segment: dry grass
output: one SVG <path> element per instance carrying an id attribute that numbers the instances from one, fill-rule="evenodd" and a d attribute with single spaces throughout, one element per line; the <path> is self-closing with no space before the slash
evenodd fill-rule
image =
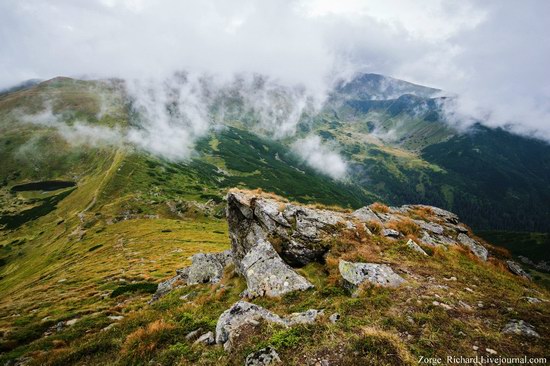
<path id="1" fill-rule="evenodd" d="M 175 329 L 175 325 L 166 323 L 164 320 L 160 319 L 153 322 L 142 328 L 138 329 L 127 336 L 123 344 L 121 352 L 125 355 L 132 355 L 133 359 L 140 360 L 151 355 L 156 350 L 160 343 L 162 343 L 170 332 Z"/>
<path id="2" fill-rule="evenodd" d="M 377 213 L 388 213 L 390 212 L 390 208 L 386 205 L 383 204 L 379 202 L 372 203 L 369 207 L 371 210 Z"/>
<path id="3" fill-rule="evenodd" d="M 392 221 L 387 223 L 385 227 L 396 230 L 406 236 L 409 235 L 416 237 L 420 234 L 420 227 L 414 222 L 408 218 L 404 218 L 398 221 Z"/>

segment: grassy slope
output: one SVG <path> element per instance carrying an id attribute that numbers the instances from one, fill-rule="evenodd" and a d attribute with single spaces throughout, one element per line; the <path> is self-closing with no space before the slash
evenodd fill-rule
<path id="1" fill-rule="evenodd" d="M 422 270 L 422 276 L 452 287 L 453 295 L 415 280 L 412 287 L 398 293 L 375 288 L 359 298 L 350 298 L 321 267 L 310 266 L 302 270 L 317 285 L 318 290 L 286 298 L 281 302 L 262 300 L 258 302 L 281 313 L 322 306 L 345 315 L 343 322 L 333 326 L 325 320 L 320 326 L 289 331 L 268 327 L 263 334 L 244 341 L 242 348 L 228 358 L 220 349 L 194 346 L 182 339 L 184 333 L 199 324 L 209 330 L 222 311 L 237 299 L 244 285 L 240 279 L 229 276 L 224 279 L 227 288 L 215 287 L 187 288 L 176 292 L 152 307 L 147 306 L 149 284 L 157 282 L 185 264 L 189 255 L 201 251 L 221 251 L 228 247 L 226 223 L 215 214 L 223 205 L 217 203 L 227 187 L 235 185 L 252 188 L 261 187 L 303 202 L 319 202 L 356 207 L 375 198 L 369 193 L 318 175 L 298 162 L 279 144 L 264 140 L 241 130 L 229 129 L 208 137 L 198 144 L 200 158 L 184 163 L 171 163 L 130 151 L 92 148 L 76 149 L 56 138 L 56 134 L 46 128 L 14 126 L 3 113 L 2 155 L 16 156 L 16 149 L 38 133 L 47 136 L 40 148 L 50 152 L 47 169 L 38 161 L 2 159 L 5 182 L 3 198 L 13 204 L 15 199 L 7 191 L 13 184 L 46 179 L 77 179 L 77 188 L 58 204 L 55 210 L 12 231 L 2 232 L 0 257 L 6 262 L 0 269 L 0 319 L 2 359 L 12 359 L 30 351 L 37 359 L 59 364 L 78 363 L 108 363 L 135 364 L 153 357 L 157 360 L 212 363 L 242 363 L 245 353 L 268 343 L 274 344 L 285 358 L 299 365 L 297 347 L 311 354 L 319 351 L 319 344 L 330 350 L 340 347 L 358 352 L 380 352 L 379 359 L 395 365 L 386 353 L 406 352 L 401 356 L 438 353 L 446 350 L 449 344 L 456 344 L 455 350 L 469 350 L 472 342 L 490 348 L 503 341 L 502 353 L 520 352 L 514 340 L 499 335 L 498 330 L 507 318 L 532 316 L 537 324 L 548 318 L 546 306 L 524 304 L 519 297 L 541 290 L 529 284 L 527 289 L 495 265 L 472 264 L 464 253 L 438 253 L 428 265 L 406 252 L 402 243 L 374 242 L 369 245 L 383 249 L 383 259 Z M 419 155 L 369 141 L 357 151 L 351 141 L 366 135 L 354 127 L 345 126 L 338 139 L 348 139 L 344 153 L 370 160 L 374 167 L 369 173 L 384 174 L 389 171 L 398 183 L 409 175 L 403 168 L 430 172 L 440 169 L 422 160 Z M 76 93 L 83 88 L 68 80 L 58 80 L 42 86 L 43 93 L 60 95 L 59 111 L 89 106 L 78 114 L 92 123 L 126 123 L 122 117 L 97 119 L 93 92 Z M 488 306 L 478 314 L 447 313 L 430 304 L 437 294 L 452 303 L 461 298 L 473 304 L 480 299 Z M 42 102 L 44 95 L 30 88 L 1 105 L 6 109 Z M 178 214 L 168 208 L 168 203 L 182 201 L 205 202 L 214 199 L 214 210 L 206 214 L 199 210 L 182 209 Z M 77 324 L 44 338 L 43 333 L 59 321 L 80 318 Z M 125 315 L 120 325 L 104 332 L 99 331 L 112 322 L 107 315 Z M 132 289 L 139 291 L 110 299 L 109 294 L 118 289 L 122 292 Z M 414 341 L 396 340 L 396 333 L 412 333 Z M 193 302 L 183 303 L 178 297 L 193 291 Z M 478 287 L 473 295 L 463 290 L 473 282 Z M 528 351 L 539 355 L 541 345 L 535 342 Z M 420 305 L 406 300 L 426 296 Z M 455 283 L 442 280 L 452 275 L 460 280 Z M 452 324 L 452 332 L 441 329 L 441 324 Z M 509 311 L 505 304 L 514 303 L 514 311 Z M 405 315 L 413 317 L 414 324 L 410 324 Z"/>
<path id="2" fill-rule="evenodd" d="M 228 271 L 220 284 L 191 286 L 178 289 L 151 306 L 146 304 L 151 295 L 135 293 L 123 294 L 114 299 L 101 297 L 117 287 L 120 278 L 142 282 L 148 280 L 147 270 L 152 273 L 156 266 L 161 266 L 160 276 L 170 267 L 170 259 L 177 262 L 197 245 L 208 250 L 222 250 L 227 244 L 224 225 L 220 223 L 220 233 L 212 232 L 213 245 L 209 247 L 204 241 L 216 226 L 211 218 L 209 224 L 197 222 L 183 224 L 178 230 L 173 220 L 131 220 L 110 226 L 101 234 L 110 238 L 117 235 L 125 239 L 123 243 L 109 244 L 84 255 L 78 268 L 83 268 L 82 277 L 96 276 L 99 268 L 106 276 L 85 288 L 74 279 L 81 277 L 77 272 L 60 274 L 67 282 L 54 282 L 58 293 L 68 297 L 54 314 L 54 320 L 79 318 L 77 323 L 5 356 L 13 357 L 24 351 L 32 351 L 35 364 L 65 365 L 70 364 L 113 364 L 122 365 L 171 364 L 233 365 L 242 364 L 247 354 L 268 345 L 274 346 L 287 365 L 302 365 L 307 359 L 326 358 L 336 364 L 350 365 L 362 362 L 377 365 L 414 365 L 419 356 L 431 357 L 458 354 L 466 356 L 487 355 L 485 348 L 495 349 L 502 356 L 544 356 L 550 332 L 550 310 L 547 304 L 530 304 L 521 298 L 525 296 L 549 297 L 550 293 L 534 284 L 514 277 L 496 259 L 483 264 L 462 249 L 430 251 L 430 258 L 422 257 L 406 247 L 405 240 L 394 241 L 370 236 L 358 238 L 354 235 L 332 241 L 327 265 L 311 264 L 298 271 L 314 283 L 316 289 L 287 295 L 280 299 L 255 299 L 256 303 L 283 315 L 312 308 L 324 308 L 327 315 L 314 325 L 286 329 L 266 324 L 246 329 L 233 352 L 227 353 L 220 347 L 195 345 L 184 336 L 193 329 L 213 330 L 220 314 L 237 300 L 245 285 L 242 279 Z M 408 285 L 397 289 L 364 287 L 358 297 L 352 297 L 338 281 L 337 258 L 342 256 L 349 260 L 382 261 L 407 274 Z M 499 332 L 509 319 L 526 319 L 537 327 L 543 338 L 525 340 Z M 41 317 L 48 314 L 41 305 L 34 303 L 32 308 L 37 310 L 15 320 L 22 328 L 39 323 Z M 153 238 L 184 252 L 176 254 L 151 248 L 149 241 Z M 199 240 L 188 247 L 180 239 L 189 237 L 195 231 Z M 334 312 L 340 313 L 343 320 L 333 325 L 327 318 Z M 110 320 L 107 315 L 124 315 L 121 321 Z M 433 301 L 453 306 L 451 310 L 446 310 Z M 170 233 L 158 233 L 161 227 L 173 229 Z M 123 271 L 113 273 L 112 268 L 121 264 Z M 471 309 L 462 308 L 459 301 L 469 304 Z M 113 323 L 117 324 L 105 331 L 100 330 Z M 472 349 L 473 344 L 480 348 L 477 352 Z"/>

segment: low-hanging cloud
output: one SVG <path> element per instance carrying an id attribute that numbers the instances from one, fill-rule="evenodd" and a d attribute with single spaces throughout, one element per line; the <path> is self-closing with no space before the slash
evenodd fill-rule
<path id="1" fill-rule="evenodd" d="M 311 135 L 304 138 L 299 139 L 292 144 L 292 149 L 303 161 L 316 170 L 333 178 L 334 179 L 341 179 L 345 177 L 347 172 L 347 164 L 343 158 L 338 153 L 322 142 L 321 138 L 316 135 Z"/>
<path id="2" fill-rule="evenodd" d="M 197 138 L 205 134 L 217 120 L 231 117 L 231 106 L 213 116 L 204 104 L 217 96 L 219 87 L 193 94 L 201 78 L 212 78 L 217 86 L 236 83 L 235 74 L 245 78 L 244 94 L 239 96 L 247 107 L 261 117 L 253 128 L 275 138 L 293 136 L 302 113 L 314 110 L 324 98 L 334 81 L 343 76 L 348 77 L 358 71 L 375 72 L 443 89 L 456 96 L 453 102 L 445 105 L 449 122 L 457 126 L 467 126 L 476 122 L 550 140 L 550 74 L 546 69 L 550 54 L 550 24 L 544 16 L 550 12 L 550 2 L 527 0 L 520 3 L 510 0 L 466 1 L 428 0 L 414 2 L 399 0 L 376 2 L 349 0 L 334 2 L 323 0 L 254 1 L 250 0 L 210 0 L 197 2 L 184 0 L 103 0 L 73 1 L 7 0 L 0 3 L 0 88 L 31 78 L 48 78 L 59 75 L 98 77 L 117 77 L 125 79 L 136 107 L 143 113 L 142 123 L 123 137 L 157 154 L 174 158 L 189 155 Z M 177 70 L 186 70 L 195 81 L 182 85 L 169 81 Z M 169 100 L 177 114 L 165 114 L 163 102 Z M 252 75 L 261 75 L 271 82 L 257 90 L 259 78 Z M 293 93 L 279 93 L 280 85 Z M 285 98 L 293 104 L 278 103 Z"/>

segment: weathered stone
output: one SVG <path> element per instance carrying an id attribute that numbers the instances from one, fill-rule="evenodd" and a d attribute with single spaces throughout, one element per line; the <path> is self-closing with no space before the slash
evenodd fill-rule
<path id="1" fill-rule="evenodd" d="M 477 256 L 479 258 L 484 261 L 486 261 L 488 256 L 488 250 L 475 240 L 463 233 L 460 233 L 457 238 L 460 243 L 465 246 L 469 248 L 471 252 Z"/>
<path id="2" fill-rule="evenodd" d="M 195 340 L 194 344 L 201 344 L 210 345 L 215 344 L 215 340 L 214 333 L 210 331 L 202 335 Z"/>
<path id="3" fill-rule="evenodd" d="M 383 229 L 382 234 L 382 235 L 386 237 L 397 238 L 401 235 L 399 232 L 393 229 Z"/>
<path id="4" fill-rule="evenodd" d="M 369 282 L 375 284 L 383 286 L 392 287 L 398 286 L 405 281 L 402 277 L 395 273 L 389 266 L 384 264 L 364 263 L 353 263 L 342 260 L 339 261 L 339 271 L 343 278 L 350 284 L 354 286 L 357 286 L 365 282 Z"/>
<path id="5" fill-rule="evenodd" d="M 206 253 L 208 254 L 201 253 L 193 255 L 191 259 L 192 263 L 189 267 L 186 284 L 190 285 L 202 283 L 215 283 L 219 282 L 223 274 L 224 268 L 232 262 L 231 250 L 227 250 L 219 253 Z"/>
<path id="6" fill-rule="evenodd" d="M 200 253 L 196 254 L 191 257 L 192 264 L 189 266 L 176 271 L 177 275 L 158 284 L 157 290 L 153 296 L 151 302 L 155 301 L 173 290 L 174 286 L 179 282 L 183 285 L 190 285 L 202 283 L 215 283 L 219 282 L 223 274 L 225 267 L 232 263 L 232 257 L 230 249 L 225 251 L 217 253 Z"/>
<path id="7" fill-rule="evenodd" d="M 530 280 L 531 280 L 531 276 L 526 272 L 523 269 L 517 262 L 510 260 L 506 261 L 509 270 L 516 275 L 526 278 Z"/>
<path id="8" fill-rule="evenodd" d="M 229 309 L 223 312 L 219 318 L 216 327 L 216 343 L 223 344 L 229 340 L 233 332 L 244 325 L 253 321 L 264 320 L 273 323 L 284 325 L 287 323 L 279 316 L 257 305 L 243 301 L 240 301 L 236 303 Z"/>
<path id="9" fill-rule="evenodd" d="M 150 302 L 154 302 L 171 291 L 172 291 L 176 283 L 180 282 L 185 283 L 187 276 L 188 267 L 179 271 L 177 275 L 165 281 L 161 282 L 157 285 L 157 289 L 155 293 L 154 293 Z"/>
<path id="10" fill-rule="evenodd" d="M 199 337 L 200 333 L 202 332 L 202 328 L 199 328 L 186 334 L 185 338 L 188 340 L 193 340 Z"/>
<path id="11" fill-rule="evenodd" d="M 272 246 L 267 241 L 260 239 L 258 243 L 248 252 L 241 262 L 243 273 L 247 283 L 247 297 L 266 296 L 274 297 L 282 295 L 289 292 L 299 290 L 306 290 L 314 286 L 303 277 L 297 273 L 288 265 L 282 260 Z"/>
<path id="12" fill-rule="evenodd" d="M 271 347 L 266 347 L 248 355 L 245 362 L 245 366 L 267 366 L 276 364 L 281 363 L 281 359 L 279 357 L 278 353 Z"/>
<path id="13" fill-rule="evenodd" d="M 427 256 L 427 253 L 415 242 L 411 239 L 409 239 L 406 244 L 409 248 L 423 255 Z"/>
<path id="14" fill-rule="evenodd" d="M 324 312 L 314 309 L 310 309 L 303 312 L 297 313 L 293 313 L 289 315 L 285 318 L 285 322 L 290 326 L 300 324 L 309 324 L 313 323 L 317 320 L 318 316 Z"/>
<path id="15" fill-rule="evenodd" d="M 247 324 L 256 324 L 261 320 L 282 325 L 287 327 L 299 324 L 313 323 L 322 312 L 312 309 L 302 313 L 294 313 L 284 318 L 260 306 L 244 301 L 239 301 L 230 308 L 222 313 L 218 320 L 216 327 L 216 334 L 215 339 L 217 344 L 224 344 L 224 348 L 228 349 L 232 347 L 230 341 L 239 328 Z"/>
<path id="16" fill-rule="evenodd" d="M 424 244 L 429 245 L 433 247 L 437 246 L 437 242 L 435 240 L 427 231 L 423 231 L 422 234 L 422 238 L 420 238 Z"/>
<path id="17" fill-rule="evenodd" d="M 352 215 L 353 216 L 363 222 L 376 222 L 381 224 L 382 222 L 379 217 L 378 217 L 374 211 L 368 207 L 363 207 L 353 212 Z"/>
<path id="18" fill-rule="evenodd" d="M 424 230 L 431 232 L 438 235 L 442 235 L 444 232 L 444 227 L 436 223 L 423 221 L 424 220 L 414 220 L 414 222 L 418 225 Z"/>
<path id="19" fill-rule="evenodd" d="M 539 337 L 539 334 L 535 330 L 534 326 L 522 320 L 516 320 L 514 319 L 505 325 L 502 332 L 508 334 L 514 334 L 524 336 L 535 337 Z"/>
<path id="20" fill-rule="evenodd" d="M 544 302 L 540 299 L 535 297 L 524 297 L 524 299 L 528 302 L 532 304 L 540 303 Z"/>

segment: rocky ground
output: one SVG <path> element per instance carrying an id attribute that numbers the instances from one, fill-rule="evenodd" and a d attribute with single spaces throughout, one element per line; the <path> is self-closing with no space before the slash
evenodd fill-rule
<path id="1" fill-rule="evenodd" d="M 478 237 L 452 213 L 435 207 L 416 205 L 389 207 L 378 203 L 353 211 L 332 207 L 308 206 L 290 202 L 281 197 L 259 191 L 231 190 L 227 196 L 226 214 L 231 247 L 226 251 L 193 254 L 189 264 L 159 284 L 153 297 L 133 293 L 111 294 L 115 302 L 106 316 L 97 312 L 57 322 L 23 354 L 9 364 L 87 365 L 94 364 L 134 365 L 345 365 L 417 365 L 420 359 L 452 356 L 475 357 L 546 357 L 550 340 L 550 293 L 531 281 L 520 264 L 512 261 L 506 251 L 492 246 Z"/>
<path id="2" fill-rule="evenodd" d="M 156 301 L 177 287 L 206 283 L 213 284 L 220 282 L 226 270 L 243 278 L 247 287 L 240 295 L 241 299 L 220 315 L 214 332 L 204 333 L 196 342 L 222 345 L 225 351 L 229 352 L 261 323 L 275 324 L 287 328 L 299 325 L 329 322 L 334 324 L 341 321 L 342 314 L 327 312 L 323 306 L 281 316 L 249 301 L 263 297 L 273 298 L 276 302 L 296 291 L 324 291 L 297 270 L 315 262 L 331 277 L 331 286 L 340 286 L 352 298 L 367 298 L 374 288 L 387 288 L 388 297 L 400 298 L 406 293 L 405 304 L 397 304 L 405 309 L 406 322 L 417 326 L 409 305 L 429 305 L 428 317 L 434 306 L 473 324 L 503 324 L 500 334 L 512 336 L 509 341 L 521 344 L 528 340 L 532 346 L 541 340 L 540 331 L 548 338 L 548 323 L 533 326 L 529 315 L 522 319 L 511 319 L 516 312 L 513 306 L 519 302 L 545 304 L 544 319 L 548 320 L 548 300 L 542 297 L 526 297 L 515 299 L 514 303 L 496 305 L 503 298 L 495 298 L 488 304 L 471 294 L 479 294 L 478 277 L 473 274 L 469 279 L 458 274 L 446 277 L 427 273 L 422 262 L 439 261 L 443 253 L 456 253 L 469 262 L 468 266 L 482 266 L 486 270 L 502 273 L 507 270 L 518 278 L 509 278 L 527 292 L 542 294 L 541 290 L 529 289 L 529 276 L 518 263 L 505 258 L 507 254 L 480 241 L 453 213 L 432 206 L 416 205 L 393 207 L 376 204 L 351 212 L 337 211 L 293 204 L 279 197 L 259 192 L 233 190 L 227 196 L 227 216 L 232 248 L 222 253 L 200 254 L 193 256 L 191 265 L 179 271 L 176 276 L 160 284 L 152 301 Z M 356 358 L 383 364 L 390 359 L 399 364 L 414 363 L 415 358 L 406 343 L 415 339 L 415 334 L 405 333 L 384 334 L 393 345 L 395 354 L 388 353 L 389 349 L 373 351 L 383 353 L 370 355 L 368 349 L 363 353 L 327 355 L 323 358 L 304 359 L 305 363 L 319 365 L 346 364 Z M 246 355 L 245 365 L 269 365 L 283 362 L 276 349 L 269 346 Z M 486 307 L 506 306 L 508 321 L 481 315 Z M 495 355 L 499 352 L 489 347 L 482 347 L 474 340 L 468 353 Z M 383 252 L 396 249 L 417 262 L 397 261 Z M 467 337 L 465 331 L 443 330 L 454 325 L 450 322 L 441 326 L 441 331 L 458 332 L 449 336 Z M 368 327 L 359 331 L 376 334 L 384 331 Z M 454 352 L 454 344 L 447 344 L 448 353 Z M 537 355 L 539 351 L 534 347 L 532 351 Z"/>

